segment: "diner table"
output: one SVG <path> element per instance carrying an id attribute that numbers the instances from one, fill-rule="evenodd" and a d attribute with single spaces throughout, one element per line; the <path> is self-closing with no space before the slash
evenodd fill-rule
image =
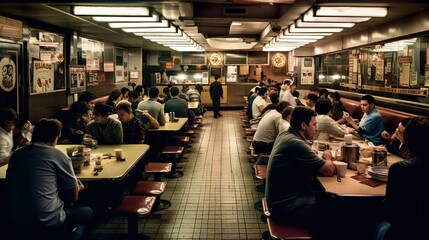
<path id="1" fill-rule="evenodd" d="M 151 129 L 153 128 L 148 129 L 148 131 L 155 132 L 176 132 L 180 131 L 187 122 L 188 120 L 188 118 L 175 118 L 179 120 L 177 122 L 167 121 L 166 122 L 164 126 L 161 126 L 157 129 Z"/>
<path id="2" fill-rule="evenodd" d="M 319 176 L 318 178 L 321 183 L 327 192 L 329 192 L 339 196 L 367 196 L 380 197 L 385 195 L 386 189 L 386 183 L 371 179 L 371 178 L 366 171 L 366 174 L 361 176 L 356 176 L 358 171 L 354 170 L 348 169 L 347 170 L 345 177 L 341 177 L 341 182 L 338 182 L 336 176 L 330 177 Z M 403 159 L 391 153 L 387 153 L 387 165 L 389 166 Z M 353 142 L 358 144 L 361 149 L 370 148 L 370 146 L 363 140 L 359 139 L 355 137 Z M 342 139 L 336 138 L 332 141 L 330 141 L 331 148 L 335 150 L 335 149 L 339 148 Z M 367 179 L 370 181 L 375 181 L 374 184 L 366 184 L 360 182 L 363 181 L 368 183 Z M 363 159 L 371 163 L 371 158 L 365 158 L 361 157 L 360 159 Z M 319 152 L 320 156 L 322 153 L 320 150 Z"/>
<path id="3" fill-rule="evenodd" d="M 90 165 L 82 167 L 82 172 L 75 174 L 77 178 L 82 181 L 117 181 L 123 179 L 139 161 L 146 153 L 149 149 L 149 145 L 145 144 L 120 144 L 118 145 L 101 145 L 94 149 L 91 149 L 91 154 L 92 156 L 98 153 L 102 154 L 106 154 L 104 158 L 101 162 L 103 169 L 95 174 L 96 172 L 94 169 L 95 165 L 95 161 L 90 161 Z M 115 153 L 114 149 L 123 149 L 123 157 L 126 161 L 120 161 L 116 160 Z M 6 172 L 8 165 L 0 166 L 0 180 L 4 180 L 6 177 Z M 78 146 L 79 145 L 56 145 L 56 148 L 61 150 L 65 152 L 67 148 Z M 109 155 L 113 157 L 107 158 L 106 155 Z"/>

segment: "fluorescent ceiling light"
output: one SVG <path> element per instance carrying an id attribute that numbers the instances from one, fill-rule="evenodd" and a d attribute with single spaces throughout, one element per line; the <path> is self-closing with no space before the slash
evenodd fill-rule
<path id="1" fill-rule="evenodd" d="M 173 44 L 161 44 L 167 47 L 176 47 L 180 48 L 187 47 L 198 47 L 198 45 L 199 44 L 195 43 L 191 45 L 185 45 L 181 44 L 183 45 Z"/>
<path id="2" fill-rule="evenodd" d="M 108 23 L 108 25 L 112 28 L 141 28 L 139 27 L 146 28 L 154 28 L 169 27 L 169 21 L 167 20 L 163 20 L 159 22 L 120 22 Z"/>
<path id="3" fill-rule="evenodd" d="M 317 41 L 317 39 L 285 39 L 277 38 L 276 41 L 276 43 L 305 43 L 312 43 Z"/>
<path id="4" fill-rule="evenodd" d="M 152 16 L 144 17 L 117 17 L 99 16 L 95 16 L 91 18 L 94 20 L 100 22 L 155 22 L 159 21 L 159 15 L 157 14 L 153 14 Z"/>
<path id="5" fill-rule="evenodd" d="M 243 24 L 240 22 L 236 22 L 234 21 L 230 24 L 233 26 L 240 26 Z"/>
<path id="6" fill-rule="evenodd" d="M 329 32 L 330 33 L 336 32 L 340 32 L 344 29 L 342 28 L 299 28 L 294 25 L 296 24 L 293 24 L 289 26 L 289 32 L 296 33 L 301 33 L 305 32 L 310 33 Z"/>
<path id="7" fill-rule="evenodd" d="M 271 48 L 263 47 L 263 51 L 291 51 L 295 49 L 297 48 L 295 47 L 283 47 Z"/>
<path id="8" fill-rule="evenodd" d="M 316 11 L 316 16 L 332 16 L 353 17 L 384 17 L 386 16 L 388 12 L 387 8 L 381 7 L 319 7 Z"/>
<path id="9" fill-rule="evenodd" d="M 296 22 L 296 26 L 299 27 L 304 27 L 317 28 L 322 27 L 320 28 L 330 27 L 334 27 L 349 28 L 354 26 L 355 24 L 356 23 L 346 22 L 334 22 L 336 23 L 330 22 L 304 22 L 300 19 L 297 19 Z"/>
<path id="10" fill-rule="evenodd" d="M 314 35 L 287 35 L 281 34 L 277 36 L 281 39 L 316 39 L 318 40 L 323 38 L 326 36 Z"/>
<path id="11" fill-rule="evenodd" d="M 192 42 L 193 40 L 188 37 L 184 38 L 183 40 L 183 38 L 177 39 L 149 39 L 149 40 L 160 43 L 166 42 L 170 42 L 179 43 L 179 44 L 183 42 Z"/>
<path id="12" fill-rule="evenodd" d="M 151 36 L 142 36 L 143 38 L 156 41 L 160 41 L 173 40 L 183 40 L 188 39 L 188 37 L 185 33 L 184 35 L 178 36 L 155 36 L 157 35 Z"/>
<path id="13" fill-rule="evenodd" d="M 148 8 L 144 7 L 110 7 L 88 6 L 73 6 L 73 13 L 74 15 L 107 16 L 149 16 L 150 12 Z"/>
<path id="14" fill-rule="evenodd" d="M 335 17 L 321 16 L 317 16 L 315 15 L 313 10 L 312 9 L 308 11 L 303 15 L 303 21 L 306 22 L 354 22 L 354 23 L 367 21 L 372 18 L 369 17 L 351 17 L 347 16 L 343 17 Z"/>
<path id="15" fill-rule="evenodd" d="M 158 33 L 153 33 L 135 32 L 134 34 L 138 36 L 142 36 L 155 37 L 164 37 L 170 36 L 174 37 L 175 36 L 179 36 L 183 35 L 183 31 L 179 29 L 178 28 L 177 32 Z"/>
<path id="16" fill-rule="evenodd" d="M 189 45 L 193 45 L 196 43 L 192 40 L 188 40 L 190 41 L 182 42 L 176 42 L 172 41 L 166 42 L 156 42 L 156 43 L 164 45 L 180 45 L 184 46 Z"/>
<path id="17" fill-rule="evenodd" d="M 177 30 L 175 26 L 171 26 L 168 28 L 125 28 L 121 29 L 125 32 L 132 33 L 138 33 L 136 32 L 145 33 L 173 33 L 177 32 Z"/>
<path id="18" fill-rule="evenodd" d="M 287 29 L 286 29 L 282 32 L 283 36 L 329 36 L 333 34 L 334 33 L 316 33 L 318 34 L 312 33 L 292 33 Z"/>

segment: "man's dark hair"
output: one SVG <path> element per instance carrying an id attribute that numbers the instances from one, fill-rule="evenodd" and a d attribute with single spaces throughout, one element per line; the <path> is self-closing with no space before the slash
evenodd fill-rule
<path id="1" fill-rule="evenodd" d="M 86 114 L 87 112 L 87 106 L 85 102 L 81 101 L 77 101 L 72 104 L 69 110 L 71 114 L 72 115 L 76 116 L 80 115 L 81 116 Z"/>
<path id="2" fill-rule="evenodd" d="M 17 127 L 18 127 L 19 122 L 19 118 L 17 114 L 13 109 L 9 108 L 4 108 L 0 109 L 0 127 L 5 128 L 6 124 L 7 121 L 11 121 L 14 122 L 16 128 Z"/>
<path id="3" fill-rule="evenodd" d="M 108 97 L 108 101 L 112 101 L 112 102 L 118 99 L 121 95 L 121 91 L 120 91 L 116 89 L 112 91 Z"/>
<path id="4" fill-rule="evenodd" d="M 95 106 L 93 111 L 94 115 L 107 116 L 112 112 L 112 109 L 110 105 L 103 103 L 97 103 Z"/>
<path id="5" fill-rule="evenodd" d="M 405 128 L 404 135 L 404 139 L 407 147 L 410 153 L 414 157 L 421 157 L 427 154 L 427 150 L 429 146 L 427 139 L 427 136 L 429 136 L 429 117 L 419 117 L 417 118 L 412 118 L 409 122 Z M 423 164 L 428 165 L 425 161 Z M 428 159 L 423 159 L 426 160 Z"/>
<path id="6" fill-rule="evenodd" d="M 98 97 L 94 94 L 90 92 L 84 92 L 83 94 L 79 96 L 78 101 L 83 101 L 87 103 L 88 103 L 93 100 L 97 98 Z"/>
<path id="7" fill-rule="evenodd" d="M 282 101 L 278 103 L 276 107 L 276 111 L 280 113 L 282 113 L 283 109 L 291 105 L 290 104 L 290 103 L 286 101 Z"/>
<path id="8" fill-rule="evenodd" d="M 265 87 L 261 87 L 258 92 L 258 95 L 262 96 L 269 90 Z"/>
<path id="9" fill-rule="evenodd" d="M 265 83 L 261 81 L 259 84 L 260 87 L 265 87 L 267 85 Z"/>
<path id="10" fill-rule="evenodd" d="M 324 97 L 328 97 L 329 93 L 330 92 L 326 89 L 321 89 L 319 92 L 319 97 L 323 98 Z"/>
<path id="11" fill-rule="evenodd" d="M 289 107 L 284 108 L 282 112 L 281 112 L 283 120 L 284 119 L 285 119 L 290 115 L 291 115 L 292 112 L 294 108 L 291 106 L 287 106 Z"/>
<path id="12" fill-rule="evenodd" d="M 170 93 L 172 97 L 178 96 L 178 95 L 180 91 L 178 87 L 172 87 L 171 86 Z"/>
<path id="13" fill-rule="evenodd" d="M 304 123 L 308 125 L 309 125 L 311 118 L 317 116 L 317 113 L 313 110 L 307 107 L 299 106 L 293 109 L 291 116 L 291 120 L 290 124 L 292 128 L 298 131 L 301 130 L 301 124 Z"/>
<path id="14" fill-rule="evenodd" d="M 337 101 L 340 101 L 341 97 L 339 93 L 337 92 L 330 92 L 329 95 L 330 97 Z"/>
<path id="15" fill-rule="evenodd" d="M 317 101 L 319 98 L 316 94 L 310 93 L 307 95 L 307 99 L 308 99 L 314 102 L 318 102 Z"/>
<path id="16" fill-rule="evenodd" d="M 315 106 L 315 110 L 318 114 L 323 115 L 325 115 L 329 113 L 329 110 L 330 112 L 332 108 L 332 104 L 331 101 L 327 98 L 319 98 L 316 102 Z"/>
<path id="17" fill-rule="evenodd" d="M 136 85 L 135 91 L 139 94 L 141 94 L 144 90 L 143 86 L 142 85 L 138 85 L 137 87 Z"/>
<path id="18" fill-rule="evenodd" d="M 39 142 L 50 143 L 54 141 L 56 137 L 60 137 L 61 132 L 62 128 L 62 125 L 60 121 L 56 119 L 52 119 L 42 118 L 35 124 L 32 136 L 32 142 Z"/>
<path id="19" fill-rule="evenodd" d="M 361 99 L 361 100 L 365 100 L 369 103 L 367 104 L 374 104 L 375 106 L 375 100 L 373 96 L 371 95 L 364 95 Z"/>
<path id="20" fill-rule="evenodd" d="M 121 95 L 122 93 L 123 95 L 131 90 L 126 87 L 122 87 L 120 91 L 121 91 Z"/>
<path id="21" fill-rule="evenodd" d="M 149 90 L 149 98 L 154 98 L 158 97 L 159 93 L 159 89 L 156 87 L 151 87 Z"/>
<path id="22" fill-rule="evenodd" d="M 279 94 L 276 92 L 271 92 L 269 95 L 270 100 L 272 103 L 273 104 L 277 105 L 279 102 Z"/>
<path id="23" fill-rule="evenodd" d="M 139 97 L 139 93 L 137 91 L 133 90 L 134 91 L 130 91 L 128 94 L 129 98 L 133 100 L 137 99 Z"/>

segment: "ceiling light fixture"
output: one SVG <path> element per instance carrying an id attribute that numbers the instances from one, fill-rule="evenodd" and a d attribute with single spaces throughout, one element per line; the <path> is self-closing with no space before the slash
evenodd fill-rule
<path id="1" fill-rule="evenodd" d="M 314 35 L 287 35 L 282 34 L 278 35 L 278 38 L 283 39 L 314 39 L 319 40 L 325 37 L 326 36 Z"/>
<path id="2" fill-rule="evenodd" d="M 109 27 L 114 28 L 156 28 L 169 27 L 170 25 L 169 21 L 167 20 L 163 20 L 159 22 L 120 22 L 108 23 Z"/>
<path id="3" fill-rule="evenodd" d="M 306 27 L 315 28 L 322 27 L 320 28 L 330 27 L 334 27 L 349 28 L 354 26 L 355 24 L 356 23 L 346 22 L 305 22 L 301 20 L 303 19 L 297 19 L 295 23 L 296 23 L 296 27 Z"/>
<path id="4" fill-rule="evenodd" d="M 169 26 L 171 27 L 163 28 L 123 28 L 121 29 L 125 32 L 132 33 L 173 33 L 177 32 L 177 30 L 175 26 Z"/>
<path id="5" fill-rule="evenodd" d="M 355 23 L 367 21 L 371 18 L 369 17 L 351 17 L 347 16 L 341 17 L 320 16 L 316 16 L 315 12 L 315 8 L 312 8 L 303 15 L 302 20 L 305 22 L 351 22 Z"/>
<path id="6" fill-rule="evenodd" d="M 333 34 L 333 33 L 330 32 L 326 33 L 316 33 L 318 34 L 312 33 L 292 33 L 288 30 L 290 29 L 285 29 L 284 31 L 283 29 L 282 35 L 285 36 L 317 36 L 315 35 L 320 36 L 329 36 Z"/>
<path id="7" fill-rule="evenodd" d="M 91 18 L 94 20 L 100 22 L 156 22 L 160 20 L 160 18 L 158 14 L 153 14 L 152 16 L 144 17 L 125 17 L 117 16 L 119 17 L 101 16 L 95 16 Z"/>
<path id="8" fill-rule="evenodd" d="M 74 15 L 98 16 L 150 16 L 150 11 L 148 8 L 144 7 L 110 7 L 88 6 L 73 6 L 72 10 Z"/>
<path id="9" fill-rule="evenodd" d="M 388 14 L 388 9 L 384 7 L 318 7 L 315 12 L 315 16 L 320 16 L 333 17 L 337 16 L 346 17 L 384 17 Z"/>
<path id="10" fill-rule="evenodd" d="M 289 31 L 293 33 L 314 33 L 326 32 L 331 33 L 336 32 L 340 32 L 344 29 L 342 28 L 333 28 L 335 27 L 329 28 L 297 28 L 295 24 L 291 24 L 289 27 Z"/>
<path id="11" fill-rule="evenodd" d="M 173 32 L 159 33 L 155 33 L 135 32 L 134 34 L 138 36 L 158 37 L 165 37 L 172 36 L 170 37 L 178 36 L 182 36 L 184 34 L 182 30 L 178 29 L 177 28 L 177 32 Z"/>

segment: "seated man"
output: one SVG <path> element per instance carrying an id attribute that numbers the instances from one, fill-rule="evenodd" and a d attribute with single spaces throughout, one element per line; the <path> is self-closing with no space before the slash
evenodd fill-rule
<path id="1" fill-rule="evenodd" d="M 315 109 L 318 114 L 316 118 L 319 130 L 315 135 L 315 139 L 322 141 L 330 141 L 330 136 L 340 137 L 344 137 L 345 134 L 348 134 L 348 130 L 346 128 L 342 128 L 339 124 L 328 115 L 332 109 L 332 105 L 331 101 L 327 98 L 319 98 L 315 105 Z"/>
<path id="2" fill-rule="evenodd" d="M 158 122 L 160 126 L 164 126 L 166 122 L 164 113 L 164 109 L 162 105 L 162 104 L 157 101 L 159 96 L 159 90 L 158 88 L 154 86 L 149 89 L 149 99 L 146 101 L 141 101 L 138 105 L 137 109 L 141 110 L 145 111 L 144 110 L 148 111 L 151 116 Z"/>
<path id="3" fill-rule="evenodd" d="M 316 103 L 319 98 L 317 95 L 311 93 L 307 95 L 306 100 L 306 106 L 314 110 L 315 110 L 315 107 Z"/>
<path id="4" fill-rule="evenodd" d="M 144 143 L 145 137 L 145 130 L 152 126 L 155 128 L 159 128 L 158 122 L 146 111 L 139 112 L 147 121 L 148 123 L 144 125 L 141 120 L 134 116 L 131 107 L 131 103 L 126 100 L 123 100 L 118 103 L 117 107 L 117 111 L 118 117 L 122 124 L 123 134 L 123 143 L 128 144 Z"/>
<path id="5" fill-rule="evenodd" d="M 78 194 L 85 188 L 76 178 L 70 158 L 63 152 L 55 147 L 60 136 L 62 125 L 57 119 L 42 119 L 35 125 L 31 144 L 27 145 L 13 153 L 10 159 L 7 171 L 6 178 L 8 189 L 8 194 L 12 219 L 11 219 L 17 231 L 17 235 L 39 239 L 39 237 L 46 237 L 49 239 L 78 239 L 83 235 L 84 225 L 90 222 L 92 215 L 92 209 L 88 207 L 83 207 L 69 206 L 78 199 Z M 15 236 L 19 240 L 21 236 Z"/>
<path id="6" fill-rule="evenodd" d="M 252 119 L 259 117 L 261 114 L 261 113 L 265 107 L 265 106 L 269 104 L 266 101 L 266 100 L 268 96 L 268 89 L 264 87 L 262 88 L 260 88 L 258 92 L 258 96 L 253 100 L 252 107 Z"/>
<path id="7" fill-rule="evenodd" d="M 175 113 L 175 117 L 186 118 L 191 122 L 193 121 L 195 116 L 190 113 L 191 112 L 188 108 L 188 106 L 187 102 L 183 99 L 178 98 L 179 93 L 179 89 L 177 87 L 173 87 L 170 89 L 170 93 L 172 98 L 165 103 L 164 110 L 166 113 L 173 112 Z"/>
<path id="8" fill-rule="evenodd" d="M 324 151 L 321 158 L 316 154 L 306 142 L 313 139 L 315 134 L 318 131 L 316 118 L 317 114 L 314 110 L 301 106 L 295 108 L 292 112 L 290 127 L 287 131 L 280 133 L 275 140 L 268 164 L 265 194 L 268 206 L 272 217 L 280 221 L 284 221 L 305 226 L 315 234 L 314 228 L 319 226 L 319 221 L 323 221 L 323 214 L 319 213 L 319 208 L 325 208 L 321 205 L 325 200 L 326 193 L 321 184 L 315 177 L 320 174 L 324 176 L 333 176 L 336 168 L 332 162 L 332 155 L 330 150 Z"/>
<path id="9" fill-rule="evenodd" d="M 120 121 L 109 116 L 111 112 L 111 108 L 109 105 L 102 103 L 98 103 L 94 108 L 94 119 L 89 122 L 86 129 L 86 134 L 92 135 L 92 138 L 98 140 L 98 144 L 119 144 L 123 143 L 123 136 L 122 125 Z"/>
<path id="10" fill-rule="evenodd" d="M 359 135 L 366 140 L 367 140 L 375 145 L 379 145 L 383 144 L 381 134 L 384 129 L 384 123 L 382 117 L 375 107 L 375 100 L 373 96 L 369 95 L 366 95 L 361 98 L 361 108 L 364 114 L 358 126 L 348 113 L 344 111 L 343 118 L 356 130 L 357 130 Z"/>
<path id="11" fill-rule="evenodd" d="M 288 129 L 289 124 L 286 120 L 282 119 L 281 111 L 288 106 L 289 106 L 289 102 L 283 101 L 276 106 L 276 110 L 272 110 L 266 113 L 259 122 L 257 129 L 255 133 L 254 138 L 252 145 L 254 149 L 257 153 L 271 153 L 272 148 L 275 140 L 278 134 Z"/>

